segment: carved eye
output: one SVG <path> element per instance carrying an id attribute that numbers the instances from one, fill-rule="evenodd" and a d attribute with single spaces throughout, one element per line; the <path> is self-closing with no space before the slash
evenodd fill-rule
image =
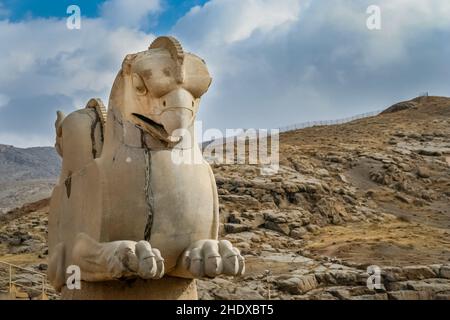
<path id="1" fill-rule="evenodd" d="M 143 80 L 138 74 L 134 73 L 132 79 L 134 88 L 136 89 L 136 93 L 139 95 L 143 95 L 147 94 L 147 89 Z"/>

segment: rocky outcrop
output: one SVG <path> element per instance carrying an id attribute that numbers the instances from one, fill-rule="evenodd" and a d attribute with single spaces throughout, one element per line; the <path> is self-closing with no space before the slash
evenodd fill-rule
<path id="1" fill-rule="evenodd" d="M 281 134 L 280 169 L 276 175 L 261 176 L 259 166 L 245 165 L 214 165 L 220 203 L 221 237 L 230 240 L 246 258 L 246 275 L 237 279 L 223 277 L 208 281 L 198 281 L 200 299 L 269 299 L 395 300 L 450 299 L 450 206 L 450 99 L 428 97 L 424 102 L 416 101 L 417 107 L 404 112 L 390 113 L 337 126 L 317 127 Z M 22 214 L 1 224 L 1 253 L 22 252 L 28 256 L 34 255 L 38 262 L 30 264 L 35 268 L 45 262 L 45 209 L 39 209 L 39 219 L 31 213 Z M 381 270 L 381 288 L 374 290 L 367 287 L 368 265 L 378 265 Z"/>
<path id="2" fill-rule="evenodd" d="M 407 101 L 403 102 L 397 103 L 387 109 L 382 112 L 382 114 L 386 114 L 393 113 L 405 110 L 412 109 L 417 107 L 417 103 L 414 101 Z"/>

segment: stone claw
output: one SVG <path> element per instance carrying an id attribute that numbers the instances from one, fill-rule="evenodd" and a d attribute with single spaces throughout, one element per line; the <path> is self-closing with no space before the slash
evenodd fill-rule
<path id="1" fill-rule="evenodd" d="M 130 278 L 136 276 L 136 275 L 144 279 L 159 279 L 163 277 L 164 273 L 164 261 L 159 250 L 152 248 L 149 242 L 145 241 L 140 241 L 136 243 L 131 241 L 122 241 L 117 247 L 109 264 L 111 273 L 115 279 L 126 278 Z"/>
<path id="2" fill-rule="evenodd" d="M 160 251 L 151 247 L 150 243 L 146 241 L 139 241 L 135 247 L 136 255 L 139 260 L 138 274 L 141 278 L 146 279 L 159 279 L 163 277 L 164 273 L 164 260 L 161 255 Z"/>
<path id="3" fill-rule="evenodd" d="M 245 271 L 245 262 L 238 249 L 232 246 L 230 242 L 226 240 L 203 240 L 193 244 L 185 252 L 182 258 L 182 266 L 196 278 L 207 277 L 213 278 L 221 274 L 236 276 L 242 275 Z"/>

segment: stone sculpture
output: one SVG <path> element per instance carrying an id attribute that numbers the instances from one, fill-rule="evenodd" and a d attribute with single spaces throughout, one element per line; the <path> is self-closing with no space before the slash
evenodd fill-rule
<path id="1" fill-rule="evenodd" d="M 218 239 L 219 214 L 217 190 L 213 173 L 208 163 L 174 163 L 173 156 L 188 150 L 201 158 L 201 152 L 194 136 L 194 122 L 202 95 L 208 90 L 211 80 L 205 61 L 193 54 L 184 52 L 178 41 L 172 37 L 158 37 L 146 51 L 127 55 L 112 87 L 108 112 L 99 99 L 91 99 L 85 108 L 65 116 L 59 111 L 56 123 L 56 149 L 63 159 L 61 176 L 52 194 L 49 219 L 49 280 L 65 299 L 197 299 L 195 278 L 216 276 L 220 274 L 241 275 L 244 271 L 244 260 L 237 249 L 227 241 Z M 78 266 L 81 270 L 82 290 L 69 290 L 66 285 L 67 268 L 72 265 Z"/>

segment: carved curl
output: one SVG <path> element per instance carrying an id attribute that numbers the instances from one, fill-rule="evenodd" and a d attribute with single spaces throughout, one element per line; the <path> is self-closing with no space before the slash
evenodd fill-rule
<path id="1" fill-rule="evenodd" d="M 177 71 L 175 76 L 178 82 L 183 82 L 184 76 L 184 69 L 183 67 L 185 55 L 184 51 L 179 41 L 175 38 L 171 36 L 163 36 L 156 38 L 153 42 L 149 47 L 149 49 L 157 49 L 161 48 L 167 50 L 171 55 L 172 59 L 176 62 L 177 66 Z"/>
<path id="2" fill-rule="evenodd" d="M 179 41 L 175 38 L 171 36 L 163 36 L 156 39 L 155 39 L 149 47 L 149 49 L 154 49 L 161 48 L 165 49 L 169 51 L 172 57 L 177 63 L 179 66 L 183 65 L 184 61 L 184 57 L 185 55 L 182 47 Z"/>
<path id="3" fill-rule="evenodd" d="M 60 111 L 57 111 L 57 120 L 55 121 L 56 137 L 55 148 L 57 152 L 61 157 L 63 156 L 62 147 L 62 124 L 65 117 L 64 113 Z"/>
<path id="4" fill-rule="evenodd" d="M 99 117 L 101 121 L 102 129 L 103 131 L 105 128 L 105 127 L 107 116 L 107 111 L 101 99 L 97 98 L 94 98 L 90 99 L 86 106 L 86 108 L 94 108 Z"/>

